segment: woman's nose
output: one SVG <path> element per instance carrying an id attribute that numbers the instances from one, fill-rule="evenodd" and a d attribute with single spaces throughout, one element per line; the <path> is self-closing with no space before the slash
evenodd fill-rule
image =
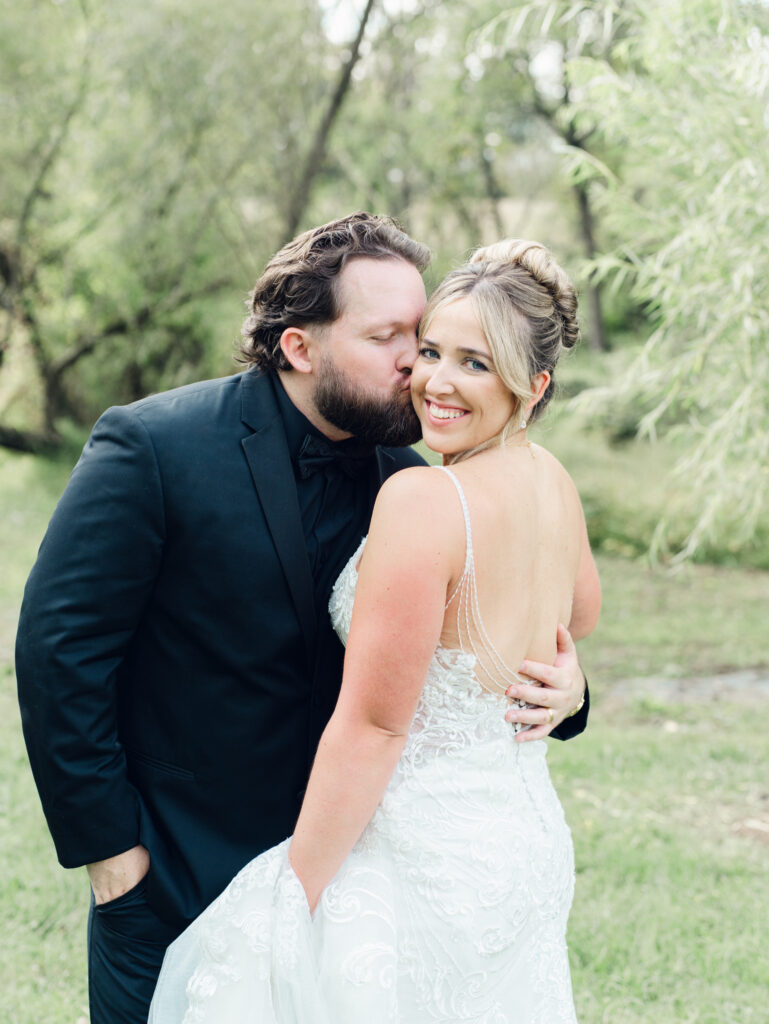
<path id="1" fill-rule="evenodd" d="M 427 391 L 435 396 L 444 395 L 449 393 L 454 390 L 454 386 L 453 379 L 450 367 L 442 360 L 439 364 L 435 366 L 434 370 L 429 379 L 427 385 Z"/>

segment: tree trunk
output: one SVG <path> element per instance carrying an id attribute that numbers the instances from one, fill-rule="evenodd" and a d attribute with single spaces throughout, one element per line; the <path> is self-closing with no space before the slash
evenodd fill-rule
<path id="1" fill-rule="evenodd" d="M 21 431 L 11 427 L 0 425 L 0 447 L 19 452 L 37 454 L 50 453 L 60 447 L 62 440 L 56 432 L 47 434 L 28 431 Z"/>
<path id="2" fill-rule="evenodd" d="M 589 313 L 590 331 L 588 335 L 588 342 L 591 348 L 601 351 L 608 351 L 609 347 L 603 320 L 601 289 L 599 284 L 588 279 L 587 286 L 587 294 Z M 579 221 L 584 251 L 588 260 L 593 260 L 596 254 L 593 225 L 593 214 L 586 185 L 578 184 L 573 186 L 579 212 Z"/>
<path id="3" fill-rule="evenodd" d="M 493 217 L 497 239 L 501 239 L 506 235 L 499 204 L 503 194 L 495 175 L 493 163 L 484 151 L 484 143 L 481 139 L 481 152 L 480 157 L 486 191 L 490 206 L 490 210 Z"/>
<path id="4" fill-rule="evenodd" d="M 368 0 L 360 19 L 355 40 L 351 45 L 349 57 L 342 67 L 337 83 L 308 153 L 302 172 L 289 202 L 283 236 L 282 245 L 290 241 L 296 234 L 309 200 L 314 181 L 322 167 L 330 134 L 351 84 L 353 70 L 360 56 L 360 48 L 368 21 L 377 0 Z"/>

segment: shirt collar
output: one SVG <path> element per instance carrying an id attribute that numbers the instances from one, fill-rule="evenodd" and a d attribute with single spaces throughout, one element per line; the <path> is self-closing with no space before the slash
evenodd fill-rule
<path id="1" fill-rule="evenodd" d="M 292 402 L 284 388 L 278 374 L 271 374 L 276 399 L 283 423 L 290 456 L 293 464 L 297 464 L 298 456 L 307 435 L 323 438 L 333 447 L 354 455 L 362 457 L 375 454 L 375 446 L 363 444 L 354 437 L 337 442 L 329 441 Z"/>

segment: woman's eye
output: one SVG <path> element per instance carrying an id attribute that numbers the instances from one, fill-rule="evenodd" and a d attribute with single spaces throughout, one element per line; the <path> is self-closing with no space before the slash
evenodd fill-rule
<path id="1" fill-rule="evenodd" d="M 438 358 L 438 354 L 436 350 L 428 346 L 424 346 L 419 349 L 419 355 L 427 359 L 431 359 Z"/>
<path id="2" fill-rule="evenodd" d="M 468 359 L 468 364 L 471 369 L 475 371 L 485 371 L 489 368 L 485 364 L 475 359 Z"/>

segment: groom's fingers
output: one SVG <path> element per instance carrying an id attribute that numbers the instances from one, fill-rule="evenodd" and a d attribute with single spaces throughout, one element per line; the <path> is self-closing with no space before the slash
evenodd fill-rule
<path id="1" fill-rule="evenodd" d="M 515 737 L 516 742 L 523 743 L 546 738 L 549 734 L 552 727 L 549 725 L 543 725 L 539 726 L 534 726 L 528 729 L 523 730 L 517 733 Z"/>
<path id="2" fill-rule="evenodd" d="M 508 722 L 526 725 L 530 727 L 518 733 L 517 739 L 522 742 L 546 737 L 552 730 L 560 724 L 576 702 L 576 690 L 584 678 L 579 667 L 575 645 L 567 628 L 560 623 L 557 632 L 557 654 L 554 665 L 526 659 L 519 668 L 519 673 L 527 678 L 511 684 L 505 692 L 508 697 L 532 706 L 528 707 L 513 706 L 506 712 L 505 718 Z"/>
<path id="3" fill-rule="evenodd" d="M 551 664 L 527 660 L 521 663 L 519 673 L 525 675 L 542 683 L 548 685 L 553 685 L 556 683 L 559 673 L 557 668 Z"/>
<path id="4" fill-rule="evenodd" d="M 576 649 L 574 641 L 567 627 L 560 622 L 557 629 L 557 649 L 559 654 L 573 654 L 576 659 Z"/>
<path id="5" fill-rule="evenodd" d="M 556 673 L 554 671 L 552 683 L 544 680 L 542 684 L 514 683 L 505 691 L 507 696 L 541 708 L 552 708 L 556 711 L 567 706 L 570 695 L 561 689 Z"/>

